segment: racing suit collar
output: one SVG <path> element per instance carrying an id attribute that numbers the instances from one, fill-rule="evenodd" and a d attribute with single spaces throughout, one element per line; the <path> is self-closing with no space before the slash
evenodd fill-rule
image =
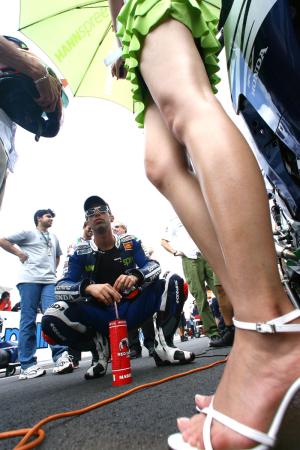
<path id="1" fill-rule="evenodd" d="M 115 240 L 115 247 L 118 248 L 120 247 L 121 243 L 120 237 L 117 234 L 113 233 L 113 236 Z M 94 241 L 95 240 L 91 240 L 90 244 L 93 250 L 95 251 L 99 251 L 99 250 L 101 251 L 102 250 L 98 248 Z"/>

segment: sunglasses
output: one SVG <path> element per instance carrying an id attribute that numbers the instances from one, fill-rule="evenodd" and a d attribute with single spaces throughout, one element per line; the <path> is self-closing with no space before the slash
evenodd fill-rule
<path id="1" fill-rule="evenodd" d="M 87 209 L 85 212 L 86 217 L 90 217 L 95 215 L 98 214 L 109 213 L 110 211 L 109 207 L 106 205 L 103 205 L 99 206 Z"/>

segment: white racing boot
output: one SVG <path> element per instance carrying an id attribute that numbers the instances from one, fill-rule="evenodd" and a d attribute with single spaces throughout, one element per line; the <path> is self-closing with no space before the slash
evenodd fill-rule
<path id="1" fill-rule="evenodd" d="M 93 358 L 91 365 L 85 374 L 85 379 L 88 380 L 101 377 L 106 374 L 109 357 L 109 348 L 108 339 L 99 333 L 97 333 L 93 340 L 94 340 L 96 349 L 92 351 Z"/>
<path id="2" fill-rule="evenodd" d="M 163 329 L 161 327 L 157 328 L 155 323 L 155 341 L 154 352 L 153 356 L 158 367 L 161 366 L 175 364 L 186 364 L 191 362 L 195 359 L 195 355 L 193 352 L 185 351 L 181 350 L 169 342 L 167 345 L 166 339 L 164 335 Z"/>
<path id="3" fill-rule="evenodd" d="M 184 281 L 179 275 L 169 272 L 165 278 L 165 287 L 162 296 L 160 311 L 154 315 L 155 343 L 153 356 L 157 366 L 173 364 L 184 364 L 192 362 L 195 358 L 195 354 L 191 352 L 182 350 L 174 346 L 173 342 L 173 338 L 179 323 L 181 314 L 186 298 L 186 293 L 184 287 Z"/>

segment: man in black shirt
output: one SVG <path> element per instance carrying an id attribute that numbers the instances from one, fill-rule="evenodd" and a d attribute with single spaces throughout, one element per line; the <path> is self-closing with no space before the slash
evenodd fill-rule
<path id="1" fill-rule="evenodd" d="M 130 359 L 138 358 L 142 356 L 142 345 L 140 339 L 140 332 L 143 337 L 143 344 L 148 350 L 149 356 L 153 356 L 154 351 L 154 347 L 155 333 L 152 317 L 149 317 L 146 321 L 141 327 L 131 330 L 128 334 L 130 354 Z M 119 221 L 114 221 L 113 226 L 113 232 L 118 235 L 127 234 L 127 226 L 123 223 Z M 146 255 L 151 256 L 147 249 L 142 245 Z"/>

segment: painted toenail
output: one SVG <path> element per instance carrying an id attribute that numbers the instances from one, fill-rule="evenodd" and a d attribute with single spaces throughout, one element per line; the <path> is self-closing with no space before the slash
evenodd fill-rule
<path id="1" fill-rule="evenodd" d="M 183 425 L 189 422 L 190 420 L 189 418 L 185 417 L 179 417 L 181 418 L 177 418 L 177 424 L 179 425 Z"/>

